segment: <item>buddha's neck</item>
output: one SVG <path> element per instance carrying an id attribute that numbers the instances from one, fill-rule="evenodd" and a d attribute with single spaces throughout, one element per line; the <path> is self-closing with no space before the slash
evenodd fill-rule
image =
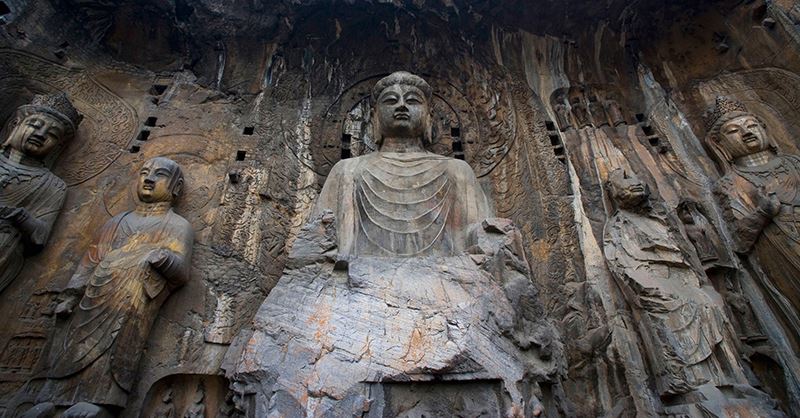
<path id="1" fill-rule="evenodd" d="M 9 148 L 8 159 L 13 162 L 23 165 L 34 167 L 44 167 L 44 163 L 42 161 L 28 156 L 18 150 L 14 148 Z"/>
<path id="2" fill-rule="evenodd" d="M 738 158 L 734 161 L 737 166 L 750 167 L 755 167 L 763 165 L 767 163 L 771 160 L 774 155 L 772 151 L 768 150 L 764 150 L 756 153 L 744 156 Z"/>
<path id="3" fill-rule="evenodd" d="M 397 153 L 416 152 L 424 152 L 424 148 L 422 146 L 422 142 L 420 138 L 408 138 L 388 137 L 384 137 L 380 150 L 382 152 L 393 152 Z"/>
<path id="4" fill-rule="evenodd" d="M 142 216 L 164 215 L 172 206 L 172 202 L 154 202 L 150 203 L 144 202 L 139 201 L 136 206 L 135 212 Z"/>

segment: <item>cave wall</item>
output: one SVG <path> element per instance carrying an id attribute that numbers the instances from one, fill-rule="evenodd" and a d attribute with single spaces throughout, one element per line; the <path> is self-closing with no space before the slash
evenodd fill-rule
<path id="1" fill-rule="evenodd" d="M 688 197 L 701 204 L 726 247 L 725 258 L 738 267 L 743 289 L 770 339 L 751 352 L 755 373 L 769 393 L 783 403 L 785 411 L 800 410 L 796 354 L 760 293 L 756 277 L 735 255 L 710 189 L 720 174 L 702 144 L 702 112 L 716 94 L 733 95 L 765 119 L 785 152 L 797 153 L 800 65 L 796 6 L 791 2 L 714 2 L 703 5 L 632 6 L 618 1 L 598 10 L 573 2 L 545 2 L 540 11 L 513 1 L 501 8 L 484 2 L 251 2 L 6 0 L 9 10 L 0 29 L 0 120 L 6 120 L 35 93 L 66 91 L 85 118 L 76 137 L 51 164 L 68 185 L 68 197 L 45 251 L 26 260 L 24 272 L 0 296 L 0 315 L 12 319 L 0 327 L 0 405 L 10 413 L 29 404 L 37 383 L 28 380 L 41 371 L 55 321 L 52 312 L 59 290 L 66 284 L 96 230 L 114 214 L 133 207 L 133 179 L 141 163 L 152 156 L 165 155 L 182 164 L 188 185 L 176 211 L 189 220 L 196 234 L 191 282 L 168 299 L 155 325 L 141 363 L 141 374 L 123 416 L 148 416 L 168 386 L 187 393 L 176 397 L 176 410 L 188 407 L 190 389 L 206 381 L 208 409 L 222 409 L 224 357 L 282 273 L 287 253 L 334 162 L 369 151 L 368 94 L 376 79 L 401 68 L 421 75 L 434 86 L 436 126 L 440 140 L 432 151 L 466 160 L 473 168 L 499 216 L 511 218 L 521 229 L 543 309 L 564 334 L 568 363 L 563 388 L 576 416 L 656 415 L 662 412 L 630 311 L 604 262 L 602 236 L 610 205 L 602 185 L 611 169 L 621 166 L 638 172 L 669 209 Z M 619 102 L 623 123 L 598 122 L 568 130 L 559 125 L 558 97 L 588 99 L 592 95 Z M 608 341 L 587 348 L 580 338 L 593 330 L 608 331 Z"/>

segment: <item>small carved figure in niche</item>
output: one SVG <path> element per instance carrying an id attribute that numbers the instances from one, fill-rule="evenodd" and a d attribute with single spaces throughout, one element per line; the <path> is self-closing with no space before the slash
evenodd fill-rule
<path id="1" fill-rule="evenodd" d="M 45 246 L 54 223 L 63 205 L 66 194 L 66 184 L 45 166 L 45 160 L 56 150 L 73 137 L 82 118 L 64 93 L 52 95 L 36 95 L 30 104 L 19 107 L 16 112 L 14 126 L 9 136 L 3 144 L 0 154 L 0 292 L 12 282 L 22 269 L 25 255 L 38 252 Z"/>
<path id="2" fill-rule="evenodd" d="M 184 414 L 182 418 L 205 418 L 205 404 L 204 406 L 205 390 L 201 383 L 197 388 L 192 404 L 188 408 Z"/>
<path id="3" fill-rule="evenodd" d="M 180 195 L 184 181 L 180 166 L 170 159 L 158 157 L 146 162 L 139 171 L 137 193 L 138 201 L 136 208 L 113 217 L 101 229 L 94 243 L 86 253 L 61 296 L 62 301 L 56 308 L 55 314 L 60 318 L 50 353 L 46 379 L 36 401 L 49 402 L 66 409 L 63 418 L 79 416 L 70 406 L 80 402 L 88 403 L 100 411 L 114 412 L 125 407 L 128 395 L 137 378 L 138 363 L 152 325 L 163 303 L 173 291 L 188 281 L 193 240 L 193 232 L 188 222 L 172 210 L 173 201 Z"/>
<path id="4" fill-rule="evenodd" d="M 766 340 L 766 336 L 762 333 L 756 317 L 753 312 L 751 304 L 733 282 L 733 276 L 726 283 L 725 299 L 732 312 L 733 324 L 741 340 L 748 344 Z"/>
<path id="5" fill-rule="evenodd" d="M 571 107 L 572 113 L 575 117 L 578 129 L 593 125 L 587 110 L 586 106 L 583 101 L 582 97 L 576 96 L 571 99 Z"/>
<path id="6" fill-rule="evenodd" d="M 624 114 L 624 112 L 619 102 L 615 97 L 612 96 L 607 98 L 605 102 L 605 108 L 607 113 L 610 118 L 612 124 L 616 127 L 627 123 Z"/>
<path id="7" fill-rule="evenodd" d="M 555 100 L 554 111 L 556 115 L 557 121 L 561 131 L 565 132 L 573 127 L 569 108 L 566 102 L 566 97 L 562 94 L 558 94 Z"/>
<path id="8" fill-rule="evenodd" d="M 686 200 L 680 203 L 677 208 L 678 215 L 684 226 L 687 236 L 695 248 L 698 256 L 704 267 L 708 267 L 720 259 L 719 254 L 717 249 L 718 243 L 706 229 L 707 221 L 703 222 L 696 219 L 696 215 L 703 216 L 699 210 L 697 202 Z"/>
<path id="9" fill-rule="evenodd" d="M 153 412 L 153 418 L 175 418 L 175 407 L 173 401 L 173 393 L 172 388 L 168 388 L 162 397 L 161 402 L 155 409 Z"/>
<path id="10" fill-rule="evenodd" d="M 768 137 L 765 124 L 741 103 L 728 97 L 720 96 L 706 114 L 707 144 L 725 173 L 715 186 L 715 192 L 722 204 L 724 216 L 731 227 L 738 252 L 746 254 L 753 253 L 768 278 L 763 284 L 768 299 L 776 313 L 784 320 L 795 340 L 796 347 L 800 346 L 800 224 L 800 157 L 778 153 L 776 144 Z"/>
<path id="11" fill-rule="evenodd" d="M 706 394 L 712 389 L 721 397 L 725 396 L 717 388 L 733 385 L 746 394 L 760 394 L 750 387 L 738 359 L 731 337 L 727 332 L 727 320 L 721 308 L 715 301 L 720 296 L 709 286 L 701 287 L 701 275 L 684 255 L 662 212 L 651 206 L 648 187 L 634 175 L 626 175 L 623 170 L 617 169 L 610 174 L 606 188 L 616 209 L 604 227 L 604 250 L 610 269 L 634 312 L 650 363 L 654 366 L 658 393 L 666 399 L 698 390 Z M 677 397 L 679 404 L 690 398 Z"/>
<path id="12" fill-rule="evenodd" d="M 602 102 L 600 102 L 595 92 L 592 92 L 589 97 L 589 111 L 591 114 L 594 126 L 599 127 L 605 126 L 609 125 L 608 118 L 607 114 Z"/>

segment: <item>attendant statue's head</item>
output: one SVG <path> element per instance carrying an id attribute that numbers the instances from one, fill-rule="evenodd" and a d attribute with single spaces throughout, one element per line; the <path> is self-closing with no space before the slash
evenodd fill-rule
<path id="1" fill-rule="evenodd" d="M 624 169 L 619 168 L 611 172 L 606 183 L 606 188 L 610 198 L 615 204 L 620 209 L 632 210 L 648 206 L 650 193 L 649 187 L 634 174 L 626 173 Z"/>
<path id="2" fill-rule="evenodd" d="M 140 201 L 144 203 L 153 203 L 168 202 L 173 203 L 179 197 L 183 187 L 184 179 L 180 166 L 172 160 L 164 157 L 156 157 L 147 161 L 140 170 L 137 188 L 137 195 Z"/>
<path id="3" fill-rule="evenodd" d="M 48 95 L 36 95 L 30 104 L 21 106 L 17 109 L 13 123 L 14 127 L 4 145 L 21 153 L 25 156 L 38 160 L 43 160 L 53 151 L 73 138 L 78 127 L 83 117 L 77 111 L 64 93 Z"/>
<path id="4" fill-rule="evenodd" d="M 432 142 L 433 128 L 431 111 L 432 89 L 430 85 L 420 77 L 404 71 L 399 71 L 379 80 L 372 91 L 372 98 L 374 105 L 374 117 L 373 122 L 375 143 L 381 148 L 386 142 L 391 142 L 393 146 L 415 146 L 424 147 Z"/>
<path id="5" fill-rule="evenodd" d="M 731 163 L 735 164 L 743 158 L 764 153 L 773 153 L 776 149 L 776 144 L 767 136 L 765 123 L 752 113 L 740 101 L 724 96 L 719 96 L 705 114 L 706 140 L 708 146 L 719 163 L 727 171 Z"/>

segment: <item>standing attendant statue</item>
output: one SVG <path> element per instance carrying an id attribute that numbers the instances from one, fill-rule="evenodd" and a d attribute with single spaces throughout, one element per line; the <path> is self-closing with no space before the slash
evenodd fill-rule
<path id="1" fill-rule="evenodd" d="M 686 251 L 680 246 L 663 213 L 652 207 L 647 186 L 635 176 L 618 169 L 610 174 L 606 187 L 616 209 L 604 227 L 604 252 L 610 269 L 633 311 L 649 362 L 653 366 L 657 392 L 668 405 L 670 414 L 693 416 L 703 410 L 702 416 L 725 416 L 726 409 L 748 411 L 756 416 L 782 416 L 768 397 L 750 386 L 739 360 L 729 323 L 721 305 L 721 298 L 710 285 L 705 285 L 698 266 L 693 266 Z"/>
<path id="2" fill-rule="evenodd" d="M 115 216 L 104 225 L 62 294 L 62 301 L 56 308 L 56 315 L 60 318 L 50 353 L 45 382 L 36 401 L 42 403 L 51 403 L 59 410 L 64 410 L 62 418 L 111 416 L 126 406 L 128 396 L 137 379 L 138 364 L 152 326 L 161 306 L 171 293 L 189 280 L 190 264 L 193 241 L 193 232 L 188 222 L 172 210 L 174 200 L 180 195 L 184 181 L 180 166 L 170 159 L 158 157 L 147 161 L 139 172 L 137 194 L 139 201 L 135 209 Z"/>
<path id="3" fill-rule="evenodd" d="M 66 184 L 46 167 L 45 160 L 62 145 L 73 138 L 82 118 L 64 93 L 44 96 L 36 95 L 30 104 L 18 108 L 10 135 L 2 145 L 0 156 L 0 293 L 12 282 L 23 268 L 24 256 L 39 252 L 46 244 L 53 225 L 63 205 L 66 195 Z"/>
<path id="4" fill-rule="evenodd" d="M 715 193 L 722 204 L 725 218 L 731 228 L 738 252 L 745 254 L 753 254 L 766 275 L 766 280 L 762 284 L 773 309 L 785 323 L 794 341 L 796 351 L 800 348 L 800 157 L 779 153 L 776 144 L 767 134 L 765 124 L 741 103 L 728 97 L 720 96 L 706 114 L 707 144 L 725 173 L 715 186 Z"/>

